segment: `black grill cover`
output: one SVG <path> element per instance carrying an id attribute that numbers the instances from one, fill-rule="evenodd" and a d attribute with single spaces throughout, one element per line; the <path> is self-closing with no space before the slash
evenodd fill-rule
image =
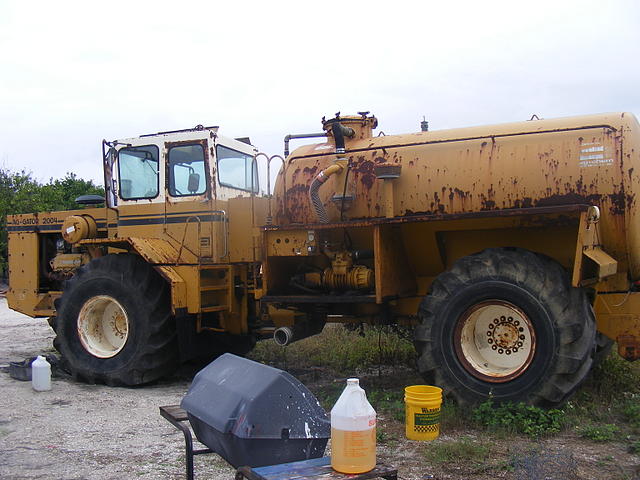
<path id="1" fill-rule="evenodd" d="M 181 407 L 187 412 L 191 425 L 198 440 L 220 455 L 234 467 L 245 466 L 258 467 L 322 457 L 330 434 L 330 421 L 315 397 L 303 384 L 286 372 L 231 354 L 224 354 L 197 373 L 188 392 L 181 402 Z"/>

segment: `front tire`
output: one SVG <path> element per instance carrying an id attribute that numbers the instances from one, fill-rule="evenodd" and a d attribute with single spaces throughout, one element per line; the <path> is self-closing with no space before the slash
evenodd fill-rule
<path id="1" fill-rule="evenodd" d="M 63 295 L 57 303 L 56 336 L 55 344 L 74 378 L 92 383 L 129 386 L 144 384 L 155 380 L 169 373 L 177 366 L 178 358 L 175 323 L 170 310 L 168 286 L 155 270 L 138 256 L 127 254 L 101 256 L 79 269 L 74 277 L 66 283 Z"/>
<path id="2" fill-rule="evenodd" d="M 566 401 L 590 372 L 595 344 L 595 323 L 588 299 L 583 290 L 572 288 L 565 270 L 552 259 L 521 249 L 489 249 L 461 259 L 450 270 L 438 276 L 420 306 L 419 313 L 420 325 L 416 328 L 414 340 L 418 355 L 418 368 L 427 381 L 441 387 L 463 405 L 475 405 L 490 397 L 497 402 L 523 402 L 544 407 L 556 406 Z"/>

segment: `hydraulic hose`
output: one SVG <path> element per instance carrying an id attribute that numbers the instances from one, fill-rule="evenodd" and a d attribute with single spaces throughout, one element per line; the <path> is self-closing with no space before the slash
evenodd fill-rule
<path id="1" fill-rule="evenodd" d="M 330 176 L 343 170 L 342 166 L 338 164 L 333 164 L 320 172 L 314 179 L 311 184 L 309 190 L 309 194 L 311 202 L 319 222 L 324 224 L 329 223 L 328 216 L 318 193 L 321 186 L 327 181 Z"/>
<path id="2" fill-rule="evenodd" d="M 335 153 L 339 156 L 345 153 L 345 143 L 344 136 L 351 137 L 355 136 L 355 132 L 352 128 L 344 126 L 338 122 L 332 124 L 332 131 L 336 147 Z"/>
<path id="3" fill-rule="evenodd" d="M 313 180 L 309 189 L 309 194 L 310 200 L 319 222 L 324 224 L 329 223 L 328 216 L 318 193 L 320 188 L 328 179 L 331 175 L 342 172 L 344 168 L 339 162 L 341 160 L 346 160 L 341 157 L 345 152 L 345 136 L 350 137 L 354 136 L 355 132 L 352 128 L 343 126 L 338 122 L 332 123 L 332 131 L 335 143 L 336 163 L 321 171 Z"/>

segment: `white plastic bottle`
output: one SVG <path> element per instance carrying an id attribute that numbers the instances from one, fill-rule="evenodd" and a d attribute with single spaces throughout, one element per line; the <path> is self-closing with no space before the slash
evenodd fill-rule
<path id="1" fill-rule="evenodd" d="M 31 367 L 32 371 L 32 386 L 35 391 L 46 391 L 51 390 L 51 366 L 43 356 L 38 356 L 32 363 Z"/>
<path id="2" fill-rule="evenodd" d="M 368 402 L 365 392 L 360 386 L 357 378 L 347 379 L 347 385 L 331 411 L 331 465 L 333 469 L 341 473 L 352 474 L 362 473 L 372 470 L 376 464 L 376 412 Z"/>

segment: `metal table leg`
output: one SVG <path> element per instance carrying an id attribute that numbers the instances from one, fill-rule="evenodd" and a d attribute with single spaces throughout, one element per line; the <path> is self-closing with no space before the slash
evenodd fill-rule
<path id="1" fill-rule="evenodd" d="M 160 407 L 160 412 L 162 416 L 183 433 L 185 441 L 185 452 L 186 476 L 187 480 L 194 480 L 194 455 L 212 453 L 214 452 L 210 448 L 194 450 L 192 435 L 189 426 L 184 423 L 188 418 L 185 412 L 177 405 L 175 406 L 170 406 Z"/>

